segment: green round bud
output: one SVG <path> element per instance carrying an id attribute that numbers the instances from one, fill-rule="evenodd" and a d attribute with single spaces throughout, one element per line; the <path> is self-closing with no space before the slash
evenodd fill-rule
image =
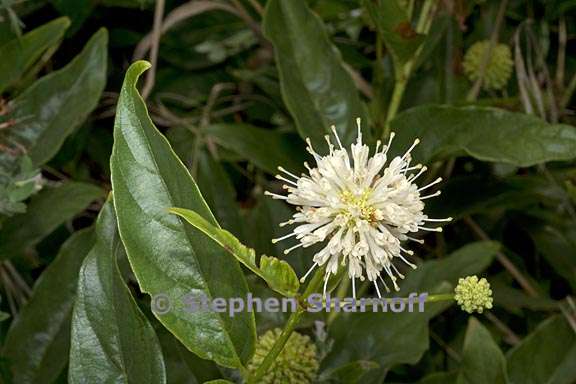
<path id="1" fill-rule="evenodd" d="M 478 277 L 474 275 L 475 276 L 469 276 L 465 278 L 460 278 L 457 286 L 455 289 L 455 294 L 454 298 L 460 307 L 465 311 L 469 313 L 477 312 L 482 313 L 484 309 L 491 309 L 493 304 L 492 293 L 489 282 L 484 278 L 478 279 Z"/>
<path id="2" fill-rule="evenodd" d="M 513 63 L 511 52 L 509 47 L 504 44 L 495 44 L 492 50 L 484 73 L 483 84 L 483 89 L 492 89 L 496 90 L 501 89 L 506 85 L 512 73 Z M 490 41 L 485 40 L 474 43 L 468 50 L 465 55 L 463 63 L 463 68 L 466 75 L 472 82 L 476 81 L 480 76 L 481 69 L 484 53 L 489 49 Z"/>
<path id="3" fill-rule="evenodd" d="M 316 377 L 319 368 L 319 364 L 316 353 L 316 347 L 312 342 L 308 336 L 293 332 L 283 349 L 271 367 L 258 383 L 265 384 L 308 384 L 313 382 Z M 268 331 L 263 335 L 259 337 L 256 346 L 254 355 L 247 368 L 252 375 L 255 372 L 280 336 L 283 331 L 278 328 Z"/>

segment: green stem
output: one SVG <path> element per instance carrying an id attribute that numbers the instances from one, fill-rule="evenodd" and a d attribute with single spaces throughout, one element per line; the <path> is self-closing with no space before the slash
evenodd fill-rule
<path id="1" fill-rule="evenodd" d="M 416 51 L 413 57 L 409 60 L 400 68 L 395 68 L 395 82 L 393 92 L 388 109 L 385 122 L 384 137 L 385 138 L 390 134 L 390 123 L 396 115 L 398 111 L 409 79 L 412 74 L 415 65 L 418 60 L 422 50 L 422 45 Z M 434 5 L 435 0 L 426 0 L 422 6 L 416 28 L 416 32 L 423 34 L 427 34 L 430 29 L 432 22 L 433 14 L 432 10 Z"/>
<path id="2" fill-rule="evenodd" d="M 291 314 L 279 338 L 274 344 L 256 371 L 252 376 L 247 378 L 247 384 L 254 384 L 259 383 L 261 379 L 270 368 L 283 349 L 289 338 L 299 323 L 303 315 L 306 311 L 305 307 L 299 306 L 297 310 Z M 302 296 L 305 299 L 318 290 L 322 283 L 325 275 L 324 268 L 319 268 L 314 275 Z"/>
<path id="3" fill-rule="evenodd" d="M 384 136 L 387 137 L 390 132 L 390 123 L 397 113 L 405 91 L 407 82 L 407 77 L 401 75 L 396 81 L 394 87 L 393 92 L 386 117 L 385 132 Z"/>

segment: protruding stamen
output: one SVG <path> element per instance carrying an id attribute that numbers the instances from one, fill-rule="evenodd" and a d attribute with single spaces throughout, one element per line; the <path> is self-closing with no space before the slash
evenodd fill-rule
<path id="1" fill-rule="evenodd" d="M 405 277 L 397 268 L 394 264 L 391 263 L 391 265 L 394 270 L 394 271 L 396 274 L 400 279 L 404 279 Z"/>
<path id="2" fill-rule="evenodd" d="M 381 276 L 380 274 L 379 276 L 378 276 L 381 282 L 384 286 L 387 292 L 389 293 L 390 291 L 389 287 L 387 285 L 384 280 Z"/>
<path id="3" fill-rule="evenodd" d="M 419 193 L 420 192 L 431 187 L 432 186 L 441 182 L 442 181 L 442 177 L 440 177 L 435 180 L 427 185 L 418 189 Z"/>
<path id="4" fill-rule="evenodd" d="M 413 255 L 414 253 L 414 251 L 410 250 L 408 250 L 400 246 L 399 248 L 404 252 L 409 255 Z"/>
<path id="5" fill-rule="evenodd" d="M 386 146 L 385 151 L 383 149 L 383 153 L 386 154 L 390 148 L 392 142 L 395 136 L 395 133 L 393 132 L 391 132 L 389 136 L 389 140 Z"/>
<path id="6" fill-rule="evenodd" d="M 356 292 L 355 281 L 355 277 L 353 277 L 355 276 L 351 277 L 352 282 L 352 286 L 353 298 L 356 299 Z"/>
<path id="7" fill-rule="evenodd" d="M 377 281 L 374 281 L 373 283 L 376 289 L 378 297 L 379 298 L 381 299 L 382 297 L 378 286 Z"/>
<path id="8" fill-rule="evenodd" d="M 286 199 L 289 197 L 281 195 L 269 192 L 270 191 L 265 191 L 264 194 L 265 195 L 271 196 L 274 199 L 288 200 Z"/>
<path id="9" fill-rule="evenodd" d="M 337 143 L 338 144 L 340 149 L 343 149 L 343 147 L 338 135 L 337 130 L 336 132 L 336 127 L 335 125 L 331 125 L 331 127 L 330 127 L 336 139 Z"/>
<path id="10" fill-rule="evenodd" d="M 394 285 L 394 287 L 395 291 L 399 291 L 400 289 L 396 281 L 397 281 L 396 277 L 392 276 L 391 279 Z"/>
<path id="11" fill-rule="evenodd" d="M 361 119 L 362 118 L 358 117 L 356 119 L 357 128 L 358 132 L 357 137 L 357 142 L 360 143 L 362 142 L 362 138 L 361 123 Z"/>
<path id="12" fill-rule="evenodd" d="M 417 174 L 413 175 L 408 178 L 408 181 L 413 182 L 428 169 L 425 165 Z"/>
<path id="13" fill-rule="evenodd" d="M 416 269 L 417 267 L 417 265 L 413 263 L 406 259 L 403 255 L 399 254 L 398 256 L 402 261 L 413 269 Z"/>
<path id="14" fill-rule="evenodd" d="M 430 228 L 418 226 L 417 228 L 420 230 L 422 230 L 434 232 L 443 232 L 442 227 Z"/>
<path id="15" fill-rule="evenodd" d="M 436 219 L 428 218 L 423 221 L 432 222 L 450 222 L 454 219 L 451 217 L 447 217 L 449 218 L 440 219 Z"/>
<path id="16" fill-rule="evenodd" d="M 420 140 L 417 138 L 416 138 L 411 146 L 405 153 L 402 157 L 402 159 L 405 159 L 415 147 L 419 144 Z"/>
<path id="17" fill-rule="evenodd" d="M 281 222 L 279 225 L 279 227 L 283 227 L 287 225 L 293 224 L 294 222 L 295 221 L 291 219 L 284 222 Z"/>
<path id="18" fill-rule="evenodd" d="M 407 239 L 418 243 L 420 244 L 424 244 L 424 240 L 422 239 L 417 239 L 413 237 L 407 236 L 406 237 Z"/>
<path id="19" fill-rule="evenodd" d="M 299 179 L 299 177 L 292 173 L 288 171 L 284 168 L 280 166 L 277 169 L 282 172 L 283 172 L 292 177 L 296 179 Z M 305 165 L 307 164 L 306 162 Z"/>
<path id="20" fill-rule="evenodd" d="M 325 299 L 326 295 L 327 287 L 330 275 L 330 272 L 327 272 L 325 276 L 325 279 L 323 289 L 323 296 Z"/>
<path id="21" fill-rule="evenodd" d="M 300 280 L 301 283 L 304 283 L 306 279 L 310 274 L 310 273 L 319 265 L 315 262 L 311 267 Z"/>
<path id="22" fill-rule="evenodd" d="M 284 181 L 297 187 L 298 185 L 297 183 L 284 177 L 284 176 L 277 174 L 279 175 L 275 175 L 276 178 L 280 180 Z"/>
<path id="23" fill-rule="evenodd" d="M 441 191 L 438 191 L 434 193 L 426 196 L 420 197 L 420 200 L 424 200 L 430 198 L 438 196 L 441 194 Z"/>
<path id="24" fill-rule="evenodd" d="M 286 239 L 296 235 L 296 232 L 293 232 L 279 238 L 272 239 L 272 243 L 274 244 L 278 242 Z"/>
<path id="25" fill-rule="evenodd" d="M 300 243 L 292 247 L 285 250 L 284 249 L 284 254 L 286 255 L 290 253 L 293 250 L 301 247 L 305 244 L 302 243 Z"/>

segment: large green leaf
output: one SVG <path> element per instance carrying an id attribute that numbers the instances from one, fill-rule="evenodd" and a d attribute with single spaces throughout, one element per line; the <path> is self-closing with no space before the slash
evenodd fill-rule
<path id="1" fill-rule="evenodd" d="M 575 332 L 561 315 L 556 315 L 544 321 L 518 345 L 507 353 L 508 371 L 511 384 L 568 384 L 576 382 L 576 336 Z"/>
<path id="2" fill-rule="evenodd" d="M 361 360 L 372 361 L 379 364 L 381 368 L 369 370 L 363 378 L 362 383 L 382 383 L 386 372 L 396 364 L 415 364 L 429 347 L 428 332 L 428 321 L 450 304 L 444 303 L 427 303 L 423 312 L 419 312 L 416 305 L 413 312 L 405 311 L 398 313 L 393 313 L 390 309 L 386 312 L 371 312 L 370 306 L 367 312 L 361 313 L 340 314 L 329 328 L 329 335 L 334 341 L 331 351 L 321 364 L 324 369 L 334 369 L 352 361 Z M 447 284 L 443 284 L 428 292 L 433 293 L 448 293 L 452 287 Z"/>
<path id="3" fill-rule="evenodd" d="M 142 290 L 153 296 L 160 294 L 168 298 L 175 309 L 163 314 L 155 313 L 159 320 L 189 349 L 204 358 L 214 360 L 224 366 L 237 367 L 249 360 L 254 350 L 255 328 L 253 313 L 243 312 L 232 318 L 226 314 L 213 312 L 202 313 L 185 310 L 183 301 L 204 296 L 209 299 L 218 298 L 246 297 L 247 285 L 239 265 L 233 257 L 207 237 L 167 210 L 171 207 L 180 207 L 193 210 L 201 215 L 213 225 L 218 225 L 188 171 L 174 153 L 165 137 L 155 128 L 147 113 L 145 105 L 136 88 L 137 79 L 150 65 L 141 61 L 133 64 L 127 72 L 118 105 L 114 133 L 114 143 L 111 165 L 112 182 L 120 232 L 132 268 Z"/>
<path id="4" fill-rule="evenodd" d="M 524 167 L 555 160 L 568 160 L 576 157 L 576 128 L 570 125 L 558 124 L 549 124 L 539 118 L 526 114 L 510 112 L 496 108 L 471 106 L 463 107 L 429 105 L 410 109 L 399 114 L 390 124 L 397 135 L 393 145 L 393 152 L 400 153 L 406 150 L 417 136 L 422 141 L 411 154 L 417 162 L 427 163 L 433 160 L 461 154 L 465 154 L 484 161 L 499 162 Z"/>
<path id="5" fill-rule="evenodd" d="M 107 31 L 101 28 L 90 40 L 79 55 L 63 68 L 40 79 L 10 103 L 8 107 L 10 111 L 6 118 L 13 119 L 16 124 L 2 134 L 8 137 L 0 136 L 0 142 L 10 147 L 15 147 L 14 151 L 0 151 L 0 173 L 12 174 L 18 163 L 20 151 L 24 148 L 35 166 L 45 163 L 57 152 L 68 135 L 85 120 L 88 115 L 97 105 L 106 81 L 107 47 Z"/>
<path id="6" fill-rule="evenodd" d="M 362 117 L 365 139 L 369 140 L 370 136 L 365 111 L 351 77 L 343 66 L 341 55 L 329 39 L 321 19 L 308 8 L 305 0 L 269 0 L 267 4 L 263 23 L 264 33 L 273 43 L 280 76 L 282 94 L 285 102 L 295 121 L 300 135 L 304 138 L 309 137 L 316 147 L 327 148 L 324 138 L 324 134 L 331 134 L 329 127 L 334 124 L 344 145 L 349 144 L 355 140 L 357 131 L 355 118 Z"/>
<path id="7" fill-rule="evenodd" d="M 97 383 L 112 382 L 116 383 L 161 384 L 166 382 L 165 371 L 161 349 L 155 333 L 145 316 L 140 310 L 122 278 L 117 265 L 117 258 L 125 251 L 118 235 L 113 203 L 109 200 L 102 209 L 96 224 L 96 238 L 94 246 L 85 259 L 79 272 L 77 296 L 73 311 L 72 324 L 69 375 L 69 383 Z"/>
<path id="8" fill-rule="evenodd" d="M 9 41 L 0 47 L 0 94 L 20 79 L 23 74 L 35 63 L 46 50 L 56 45 L 62 38 L 66 29 L 70 26 L 70 22 L 67 18 L 63 17 L 51 21 L 27 33 L 20 38 L 16 38 Z"/>
<path id="9" fill-rule="evenodd" d="M 459 278 L 481 273 L 491 264 L 496 254 L 500 248 L 500 244 L 492 241 L 482 241 L 469 244 L 455 251 L 446 257 L 440 259 L 427 261 L 420 265 L 415 271 L 411 271 L 407 273 L 406 280 L 400 283 L 401 293 L 422 292 L 430 289 L 442 281 L 447 281 L 454 286 L 457 284 Z"/>
<path id="10" fill-rule="evenodd" d="M 32 198 L 28 206 L 26 213 L 15 216 L 5 221 L 0 232 L 0 259 L 19 256 L 27 248 L 32 247 L 62 224 L 86 208 L 94 200 L 103 196 L 103 192 L 100 188 L 90 184 L 75 182 L 68 182 L 56 188 L 46 188 Z"/>
<path id="11" fill-rule="evenodd" d="M 304 151 L 304 143 L 295 136 L 287 134 L 283 134 L 272 130 L 264 129 L 245 124 L 216 124 L 205 128 L 204 132 L 214 137 L 219 144 L 237 153 L 255 164 L 255 165 L 272 174 L 277 173 L 277 167 L 281 166 L 291 171 L 296 172 L 304 170 L 303 163 L 306 159 Z"/>
<path id="12" fill-rule="evenodd" d="M 76 293 L 79 270 L 85 257 L 92 247 L 94 242 L 92 229 L 85 229 L 75 233 L 63 244 L 57 257 L 42 274 L 35 284 L 31 298 L 18 315 L 8 331 L 4 345 L 3 354 L 7 360 L 12 372 L 14 382 L 24 384 L 48 384 L 54 382 L 66 365 L 68 360 L 70 340 L 70 324 L 73 305 Z"/>
<path id="13" fill-rule="evenodd" d="M 381 36 L 394 61 L 396 71 L 399 71 L 406 62 L 413 58 L 417 50 L 424 41 L 424 36 L 417 33 L 412 27 L 405 9 L 403 8 L 398 0 L 364 0 L 363 5 L 374 22 L 378 32 Z"/>
<path id="14" fill-rule="evenodd" d="M 240 262 L 253 272 L 265 280 L 270 288 L 286 296 L 296 296 L 300 285 L 299 281 L 292 267 L 286 262 L 273 257 L 261 255 L 258 266 L 254 250 L 245 246 L 235 237 L 229 232 L 219 228 L 211 224 L 201 216 L 195 212 L 190 210 L 178 208 L 170 208 L 171 212 L 180 216 L 196 228 L 203 232 L 236 258 Z"/>
<path id="15" fill-rule="evenodd" d="M 507 384 L 508 380 L 506 370 L 506 361 L 502 352 L 493 339 L 490 333 L 476 318 L 470 317 L 465 337 L 460 372 L 456 382 L 459 384 Z"/>

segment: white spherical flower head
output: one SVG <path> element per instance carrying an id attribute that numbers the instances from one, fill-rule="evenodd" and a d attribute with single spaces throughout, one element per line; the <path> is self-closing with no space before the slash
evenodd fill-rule
<path id="1" fill-rule="evenodd" d="M 399 260 L 413 268 L 415 264 L 406 259 L 405 255 L 413 255 L 413 251 L 403 248 L 403 242 L 410 240 L 423 243 L 408 234 L 420 231 L 441 231 L 441 227 L 431 228 L 425 226 L 427 222 L 448 221 L 452 219 L 430 219 L 423 213 L 424 205 L 423 200 L 441 194 L 438 192 L 422 196 L 423 191 L 440 182 L 440 178 L 420 188 L 414 183 L 427 168 L 420 164 L 411 166 L 411 151 L 420 142 L 417 138 L 404 155 L 395 157 L 387 164 L 387 154 L 394 135 L 390 135 L 387 145 L 377 142 L 374 154 L 370 157 L 370 148 L 363 144 L 359 118 L 357 120 L 358 134 L 356 143 L 351 145 L 350 154 L 342 146 L 336 131 L 332 126 L 338 148 L 331 143 L 330 138 L 326 136 L 330 152 L 324 156 L 319 155 L 313 148 L 309 138 L 307 149 L 316 161 L 315 169 L 304 163 L 310 174 L 297 176 L 279 167 L 283 174 L 276 177 L 285 182 L 286 196 L 267 192 L 271 196 L 297 206 L 297 211 L 290 220 L 280 225 L 296 224 L 293 232 L 272 242 L 296 237 L 298 244 L 286 250 L 286 254 L 299 247 L 308 247 L 317 243 L 325 243 L 325 247 L 313 256 L 314 264 L 301 280 L 305 279 L 315 267 L 326 265 L 324 295 L 330 275 L 337 273 L 340 267 L 347 267 L 349 276 L 352 280 L 353 294 L 356 298 L 355 279 L 365 280 L 365 275 L 374 285 L 380 298 L 379 281 L 389 293 L 390 289 L 381 275 L 383 269 L 396 290 L 400 290 L 396 280 L 405 278 L 394 263 Z"/>

